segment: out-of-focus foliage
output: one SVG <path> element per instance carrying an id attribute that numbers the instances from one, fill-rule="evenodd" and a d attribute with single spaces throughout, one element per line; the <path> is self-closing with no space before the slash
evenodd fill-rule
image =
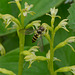
<path id="1" fill-rule="evenodd" d="M 65 3 L 72 2 L 74 0 L 66 0 Z"/>
<path id="2" fill-rule="evenodd" d="M 69 24 L 70 28 L 74 30 L 75 32 L 75 10 L 74 12 L 75 7 L 75 3 L 73 3 L 69 9 L 70 10 L 68 10 L 70 15 L 68 16 L 69 22 Z"/>

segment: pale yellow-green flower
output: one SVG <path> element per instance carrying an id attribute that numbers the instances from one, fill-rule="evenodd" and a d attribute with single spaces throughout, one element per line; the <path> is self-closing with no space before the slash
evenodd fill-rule
<path id="1" fill-rule="evenodd" d="M 58 13 L 58 9 L 55 9 L 55 7 L 50 9 L 51 14 L 46 13 L 46 15 L 48 15 L 52 17 L 56 17 L 57 13 Z"/>
<path id="2" fill-rule="evenodd" d="M 69 45 L 74 52 L 75 52 L 74 48 L 68 43 L 70 43 L 75 42 L 75 36 L 73 36 L 66 39 L 66 40 L 58 44 L 54 49 L 54 51 L 57 49 L 62 47 L 66 45 Z"/>
<path id="3" fill-rule="evenodd" d="M 70 71 L 75 75 L 75 65 L 73 66 L 69 66 L 60 68 L 55 71 L 56 75 L 57 73 L 58 72 L 66 72 Z"/>
<path id="4" fill-rule="evenodd" d="M 51 14 L 46 13 L 46 15 L 51 16 L 51 27 L 53 28 L 54 27 L 55 17 L 62 18 L 59 16 L 57 16 L 58 11 L 59 10 L 54 8 L 56 7 L 50 9 Z"/>
<path id="5" fill-rule="evenodd" d="M 34 30 L 36 27 L 37 30 L 39 28 L 40 24 L 41 21 L 39 20 L 35 20 L 37 21 L 34 21 L 28 24 L 25 28 L 26 29 L 31 28 L 29 27 L 33 27 Z M 35 27 L 35 28 L 34 28 L 34 27 Z"/>
<path id="6" fill-rule="evenodd" d="M 58 25 L 55 29 L 55 33 L 58 29 L 62 28 L 68 32 L 69 32 L 67 28 L 66 27 L 67 23 L 68 24 L 67 20 L 69 19 L 63 19 Z"/>
<path id="7" fill-rule="evenodd" d="M 44 31 L 48 33 L 49 33 L 49 30 L 52 31 L 51 25 L 50 27 L 47 23 L 42 23 L 43 28 L 44 26 Z"/>
<path id="8" fill-rule="evenodd" d="M 33 53 L 30 55 L 25 56 L 24 60 L 25 58 L 25 61 L 29 61 L 29 65 L 28 68 L 30 68 L 32 63 L 35 61 L 36 61 L 36 55 Z"/>
<path id="9" fill-rule="evenodd" d="M 36 14 L 32 11 L 29 10 L 34 6 L 32 4 L 30 5 L 29 6 L 27 2 L 25 2 L 25 9 L 23 9 L 23 15 L 26 16 L 27 16 L 28 13 L 32 14 L 30 15 Z"/>
<path id="10" fill-rule="evenodd" d="M 21 25 L 18 19 L 9 14 L 5 14 L 5 15 L 0 14 L 0 18 L 2 18 L 3 19 L 6 26 L 4 27 L 7 28 L 10 24 L 11 22 L 13 24 L 11 28 L 13 29 L 14 28 L 20 27 Z"/>
<path id="11" fill-rule="evenodd" d="M 51 15 L 53 17 L 55 17 L 58 12 L 58 9 L 55 9 L 55 7 L 50 9 Z"/>
<path id="12" fill-rule="evenodd" d="M 39 47 L 38 46 L 34 46 L 30 48 L 29 51 L 32 52 L 38 52 L 37 48 L 38 50 Z"/>
<path id="13" fill-rule="evenodd" d="M 25 59 L 24 57 L 25 61 L 28 61 L 29 63 L 29 67 L 27 68 L 30 68 L 32 63 L 35 61 L 45 61 L 49 59 L 43 56 L 37 56 L 36 57 L 35 52 L 39 51 L 36 49 L 40 48 L 38 46 L 34 46 L 32 47 L 28 50 L 23 51 L 21 54 L 25 55 Z"/>
<path id="14" fill-rule="evenodd" d="M 22 51 L 24 52 L 20 53 L 26 56 L 27 55 L 31 55 L 36 52 L 38 52 L 38 48 L 40 48 L 38 46 L 34 46 L 32 47 L 28 50 Z"/>
<path id="15" fill-rule="evenodd" d="M 57 15 L 58 11 L 59 10 L 54 8 L 56 7 L 50 9 L 51 14 L 46 13 L 46 15 L 51 16 L 53 18 L 57 17 L 60 18 L 61 18 L 61 17 Z"/>

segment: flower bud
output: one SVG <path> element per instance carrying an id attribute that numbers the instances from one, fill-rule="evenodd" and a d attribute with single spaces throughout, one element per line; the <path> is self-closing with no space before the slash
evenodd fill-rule
<path id="1" fill-rule="evenodd" d="M 6 51 L 5 53 L 5 49 L 1 43 L 0 44 L 0 51 L 1 55 L 5 55 Z"/>
<path id="2" fill-rule="evenodd" d="M 17 75 L 11 71 L 8 70 L 4 68 L 0 68 L 0 73 L 6 74 L 9 75 Z"/>

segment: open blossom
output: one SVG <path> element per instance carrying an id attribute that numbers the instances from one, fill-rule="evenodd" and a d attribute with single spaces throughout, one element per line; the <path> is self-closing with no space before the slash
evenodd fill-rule
<path id="1" fill-rule="evenodd" d="M 69 37 L 67 40 L 68 44 L 69 43 L 75 42 L 75 36 L 71 36 L 73 37 Z"/>
<path id="2" fill-rule="evenodd" d="M 11 15 L 7 14 L 4 15 L 0 14 L 0 18 L 2 18 L 3 19 L 5 24 L 5 28 L 10 29 L 16 28 L 15 29 L 20 26 L 20 22 L 17 20 L 19 19 L 17 19 Z M 12 26 L 8 28 L 7 27 L 12 23 Z"/>
<path id="3" fill-rule="evenodd" d="M 36 28 L 37 30 L 40 25 L 41 20 L 40 22 L 40 20 L 35 20 L 37 21 L 34 21 L 28 24 L 25 28 L 27 29 L 31 27 L 33 27 L 34 31 Z"/>
<path id="4" fill-rule="evenodd" d="M 54 8 L 56 7 L 50 9 L 50 10 L 52 18 L 53 17 L 55 17 L 58 11 L 59 10 Z"/>
<path id="5" fill-rule="evenodd" d="M 66 39 L 66 40 L 58 44 L 54 49 L 54 51 L 57 49 L 62 47 L 66 45 L 70 46 L 73 52 L 74 51 L 75 52 L 74 48 L 68 43 L 70 43 L 75 42 L 75 36 L 73 36 Z"/>
<path id="6" fill-rule="evenodd" d="M 69 22 L 65 22 L 69 19 L 66 19 L 62 20 L 59 24 L 60 28 L 62 28 L 69 32 L 66 28 L 66 26 L 68 23 Z"/>
<path id="7" fill-rule="evenodd" d="M 51 16 L 51 26 L 54 27 L 54 26 L 55 19 L 56 17 L 61 18 L 61 17 L 57 15 L 58 11 L 59 10 L 54 8 L 56 7 L 50 9 L 51 14 L 46 13 L 46 15 Z"/>
<path id="8" fill-rule="evenodd" d="M 29 65 L 28 68 L 30 68 L 32 63 L 36 60 L 36 55 L 34 53 L 30 55 L 27 55 L 24 59 L 26 60 L 24 61 L 29 61 Z"/>
<path id="9" fill-rule="evenodd" d="M 46 15 L 48 15 L 52 17 L 53 18 L 57 17 L 60 18 L 61 18 L 61 17 L 57 15 L 58 11 L 59 10 L 54 8 L 56 7 L 50 9 L 51 14 L 46 13 Z"/>
<path id="10" fill-rule="evenodd" d="M 13 21 L 10 19 L 12 18 L 6 18 L 5 20 L 4 18 L 4 22 L 6 26 L 5 27 L 5 28 L 10 29 L 16 29 L 17 28 L 17 24 Z M 12 27 L 8 28 L 7 28 L 10 24 L 12 22 Z"/>
<path id="11" fill-rule="evenodd" d="M 28 50 L 23 51 L 21 54 L 25 55 L 25 59 L 24 57 L 25 61 L 28 61 L 29 63 L 28 69 L 29 68 L 30 68 L 32 63 L 35 61 L 45 61 L 49 59 L 43 56 L 36 56 L 35 53 L 36 52 L 39 50 L 36 48 L 40 48 L 38 46 L 34 46 L 32 47 Z"/>
<path id="12" fill-rule="evenodd" d="M 34 13 L 35 12 L 29 10 L 34 6 L 32 4 L 30 5 L 29 6 L 27 2 L 25 2 L 25 9 L 23 9 L 23 15 L 26 16 L 27 16 L 27 13 L 29 13 L 33 15 Z"/>
<path id="13" fill-rule="evenodd" d="M 58 25 L 55 29 L 55 33 L 59 28 L 62 28 L 68 32 L 70 31 L 66 28 L 67 23 L 68 24 L 67 20 L 69 19 L 63 19 Z"/>
<path id="14" fill-rule="evenodd" d="M 2 16 L 2 20 L 3 19 L 6 26 L 7 28 L 9 25 L 12 21 L 11 22 L 11 17 L 7 16 Z"/>

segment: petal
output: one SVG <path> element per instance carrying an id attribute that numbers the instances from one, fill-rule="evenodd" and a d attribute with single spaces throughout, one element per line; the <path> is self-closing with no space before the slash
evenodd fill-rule
<path id="1" fill-rule="evenodd" d="M 27 16 L 27 12 L 23 12 L 23 15 L 26 16 Z"/>
<path id="2" fill-rule="evenodd" d="M 32 47 L 27 51 L 34 52 L 38 52 L 38 48 L 40 48 L 38 46 L 34 46 Z"/>
<path id="3" fill-rule="evenodd" d="M 29 11 L 33 6 L 33 4 L 31 4 L 28 8 Z"/>
<path id="4" fill-rule="evenodd" d="M 49 58 L 50 60 L 50 49 L 46 55 L 46 58 Z"/>
<path id="5" fill-rule="evenodd" d="M 25 10 L 28 6 L 28 3 L 26 1 L 25 4 Z"/>
<path id="6" fill-rule="evenodd" d="M 64 26 L 65 27 L 61 27 L 68 32 L 70 31 Z"/>
<path id="7" fill-rule="evenodd" d="M 51 15 L 52 16 L 54 16 L 55 17 L 58 11 L 59 10 L 54 8 L 56 7 L 50 9 Z"/>

